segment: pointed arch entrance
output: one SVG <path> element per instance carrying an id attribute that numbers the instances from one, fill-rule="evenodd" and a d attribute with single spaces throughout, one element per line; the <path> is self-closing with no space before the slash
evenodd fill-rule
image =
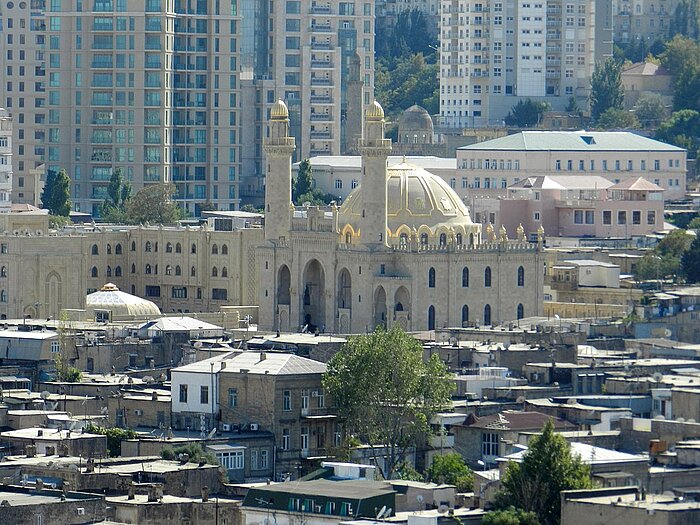
<path id="1" fill-rule="evenodd" d="M 324 318 L 325 312 L 325 272 L 320 262 L 316 259 L 312 259 L 307 264 L 303 273 L 301 301 L 302 301 L 300 325 L 309 331 L 313 332 L 317 330 L 321 331 L 325 330 Z"/>
<path id="2" fill-rule="evenodd" d="M 375 291 L 374 298 L 374 326 L 380 326 L 386 329 L 387 325 L 387 316 L 386 293 L 383 287 L 379 286 Z"/>

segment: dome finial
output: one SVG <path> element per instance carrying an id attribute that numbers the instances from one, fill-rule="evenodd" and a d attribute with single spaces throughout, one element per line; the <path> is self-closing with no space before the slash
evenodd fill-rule
<path id="1" fill-rule="evenodd" d="M 289 114 L 288 109 L 285 103 L 280 99 L 272 106 L 270 116 L 271 120 L 285 120 L 289 118 Z"/>
<path id="2" fill-rule="evenodd" d="M 380 121 L 384 119 L 385 115 L 384 111 L 382 107 L 378 102 L 379 101 L 374 100 L 372 104 L 369 107 L 366 112 L 366 119 L 372 121 Z"/>

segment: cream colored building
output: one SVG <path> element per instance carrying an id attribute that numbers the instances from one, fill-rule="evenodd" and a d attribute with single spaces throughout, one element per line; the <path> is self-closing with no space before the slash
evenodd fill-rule
<path id="1" fill-rule="evenodd" d="M 13 142 L 13 120 L 10 114 L 7 110 L 0 108 L 0 214 L 9 213 L 11 208 L 12 200 L 13 160 L 12 150 Z"/>
<path id="2" fill-rule="evenodd" d="M 675 9 L 681 3 L 677 0 L 613 0 L 614 24 L 614 41 L 618 44 L 627 44 L 635 41 L 644 40 L 648 47 L 657 40 L 666 41 L 672 27 Z"/>
<path id="3" fill-rule="evenodd" d="M 85 309 L 86 295 L 101 289 L 109 281 L 121 290 L 154 301 L 163 313 L 182 312 L 215 312 L 225 305 L 252 305 L 257 301 L 258 269 L 256 265 L 254 248 L 263 238 L 262 228 L 245 228 L 233 231 L 216 230 L 212 221 L 200 227 L 157 227 L 89 226 L 67 229 L 58 233 L 48 230 L 45 215 L 43 229 L 36 219 L 30 227 L 5 230 L 0 236 L 0 316 L 7 318 L 58 318 L 62 309 Z"/>
<path id="4" fill-rule="evenodd" d="M 529 177 L 567 175 L 586 177 L 593 175 L 600 176 L 616 184 L 633 177 L 641 177 L 661 187 L 664 191 L 664 199 L 671 200 L 684 197 L 686 189 L 686 150 L 628 132 L 592 132 L 583 131 L 527 131 L 459 148 L 457 152 L 457 176 L 462 187 L 468 189 L 470 196 L 475 197 L 480 195 L 494 197 L 504 194 L 509 186 Z"/>
<path id="5" fill-rule="evenodd" d="M 445 326 L 487 325 L 540 313 L 542 298 L 542 253 L 539 244 L 528 244 L 522 231 L 511 232 L 516 240 L 508 240 L 506 231 L 499 231 L 499 239 L 491 227 L 482 233 L 481 226 L 472 222 L 467 209 L 449 185 L 431 173 L 405 162 L 387 166 L 392 142 L 384 137 L 384 112 L 376 101 L 366 112 L 364 136 L 359 145 L 362 162 L 362 177 L 359 185 L 340 207 L 292 207 L 290 194 L 291 158 L 295 145 L 288 133 L 289 118 L 286 106 L 280 101 L 272 112 L 266 150 L 268 160 L 265 241 L 257 250 L 260 273 L 259 301 L 261 326 L 268 329 L 352 332 L 371 330 L 378 325 L 389 327 L 397 324 L 408 330 L 422 330 Z"/>

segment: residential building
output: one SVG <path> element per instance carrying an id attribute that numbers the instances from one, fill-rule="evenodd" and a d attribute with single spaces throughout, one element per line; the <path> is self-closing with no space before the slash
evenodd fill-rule
<path id="1" fill-rule="evenodd" d="M 641 97 L 647 95 L 657 95 L 661 97 L 666 107 L 670 110 L 673 106 L 673 77 L 667 69 L 661 65 L 646 61 L 624 66 L 621 73 L 621 81 L 624 91 L 624 109 L 633 109 L 636 104 Z M 650 123 L 655 126 L 661 123 L 659 122 Z"/>
<path id="2" fill-rule="evenodd" d="M 242 469 L 248 455 L 251 465 L 251 476 L 256 476 L 255 471 L 267 471 L 273 463 L 278 478 L 298 475 L 298 470 L 306 461 L 325 457 L 332 448 L 340 445 L 341 429 L 337 424 L 336 417 L 329 409 L 331 402 L 323 393 L 322 376 L 326 370 L 325 364 L 291 354 L 275 352 L 248 352 L 226 354 L 173 369 L 171 373 L 172 410 L 173 426 L 177 429 L 188 428 L 205 435 L 215 428 L 227 432 L 234 430 L 267 431 L 274 433 L 277 446 L 274 451 L 267 447 L 239 447 L 232 459 Z"/>
<path id="3" fill-rule="evenodd" d="M 6 214 L 10 212 L 12 201 L 13 167 L 13 120 L 8 110 L 0 108 L 0 214 Z"/>
<path id="4" fill-rule="evenodd" d="M 601 176 L 616 185 L 631 178 L 641 177 L 664 189 L 664 199 L 671 200 L 684 197 L 686 189 L 686 150 L 629 132 L 547 131 L 524 131 L 512 135 L 462 147 L 457 150 L 457 175 L 469 191 L 464 193 L 471 198 L 482 196 L 504 196 L 509 186 L 529 177 L 568 175 L 582 177 Z"/>
<path id="5" fill-rule="evenodd" d="M 290 136 L 294 137 L 298 146 L 295 156 L 296 161 L 318 155 L 337 155 L 353 151 L 357 139 L 362 133 L 363 108 L 373 100 L 374 80 L 375 0 L 337 2 L 309 0 L 291 0 L 276 7 L 266 3 L 243 2 L 241 6 L 242 24 L 240 33 L 241 75 L 245 103 L 241 107 L 241 120 L 247 124 L 242 130 L 244 144 L 241 152 L 245 179 L 243 186 L 247 197 L 264 197 L 266 155 L 261 141 L 266 135 L 266 122 L 276 101 L 281 98 L 288 105 L 290 116 Z"/>
<path id="6" fill-rule="evenodd" d="M 3 80 L 0 84 L 0 105 L 13 115 L 12 148 L 14 159 L 12 187 L 14 202 L 38 205 L 43 184 L 46 130 L 46 60 L 47 46 L 46 33 L 45 0 L 5 3 L 0 14 L 0 56 L 2 56 Z"/>
<path id="7" fill-rule="evenodd" d="M 24 454 L 31 457 L 37 454 L 49 455 L 93 457 L 105 457 L 107 453 L 107 436 L 82 432 L 72 432 L 68 430 L 37 428 L 23 428 L 23 429 L 7 431 L 0 433 L 0 440 L 13 455 Z"/>
<path id="8" fill-rule="evenodd" d="M 363 139 L 359 142 L 362 161 L 362 182 L 340 207 L 293 206 L 291 200 L 291 158 L 295 140 L 288 135 L 289 112 L 281 100 L 271 114 L 270 137 L 265 144 L 268 152 L 265 240 L 257 249 L 261 287 L 259 291 L 260 323 L 263 328 L 285 331 L 299 328 L 313 332 L 358 333 L 379 326 L 391 327 L 396 324 L 406 330 L 433 329 L 442 326 L 457 326 L 477 319 L 486 325 L 537 314 L 541 308 L 542 243 L 530 243 L 519 232 L 511 242 L 504 230 L 482 232 L 481 227 L 473 222 L 466 207 L 454 190 L 440 178 L 407 162 L 388 166 L 391 141 L 384 136 L 384 111 L 376 101 L 367 111 Z"/>
<path id="9" fill-rule="evenodd" d="M 67 525 L 80 525 L 101 521 L 105 519 L 106 512 L 104 496 L 91 493 L 59 490 L 46 488 L 38 480 L 34 486 L 25 486 L 3 485 L 0 491 L 0 501 L 6 503 L 0 506 L 0 522 L 18 525 L 44 525 L 50 523 L 59 523 Z"/>
<path id="10" fill-rule="evenodd" d="M 440 48 L 440 105 L 439 128 L 483 127 L 502 123 L 513 105 L 527 98 L 549 102 L 555 110 L 563 110 L 571 97 L 575 97 L 581 106 L 585 106 L 590 88 L 590 78 L 596 62 L 612 55 L 612 8 L 609 2 L 588 2 L 581 0 L 569 3 L 553 0 L 531 3 L 484 0 L 442 0 L 441 5 Z"/>
<path id="11" fill-rule="evenodd" d="M 621 45 L 642 41 L 649 47 L 657 40 L 664 41 L 673 30 L 674 16 L 677 6 L 681 3 L 677 0 L 660 0 L 656 3 L 652 0 L 613 0 L 614 30 L 613 34 L 615 43 Z"/>

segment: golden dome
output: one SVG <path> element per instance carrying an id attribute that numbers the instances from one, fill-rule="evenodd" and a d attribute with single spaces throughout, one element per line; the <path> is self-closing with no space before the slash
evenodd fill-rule
<path id="1" fill-rule="evenodd" d="M 366 112 L 366 119 L 373 121 L 379 121 L 383 120 L 385 116 L 384 111 L 381 105 L 375 100 L 368 108 Z"/>
<path id="2" fill-rule="evenodd" d="M 453 228 L 455 232 L 465 234 L 479 232 L 480 226 L 472 222 L 467 208 L 451 187 L 441 178 L 419 167 L 404 162 L 387 168 L 387 225 L 391 235 L 396 237 L 404 224 L 409 230 L 428 228 L 434 233 L 444 228 L 446 232 Z M 362 184 L 346 198 L 339 212 L 339 226 L 341 231 L 349 224 L 357 233 L 363 209 Z"/>
<path id="3" fill-rule="evenodd" d="M 271 120 L 285 120 L 289 118 L 289 114 L 288 109 L 285 103 L 279 98 L 276 103 L 272 106 L 271 111 Z"/>

